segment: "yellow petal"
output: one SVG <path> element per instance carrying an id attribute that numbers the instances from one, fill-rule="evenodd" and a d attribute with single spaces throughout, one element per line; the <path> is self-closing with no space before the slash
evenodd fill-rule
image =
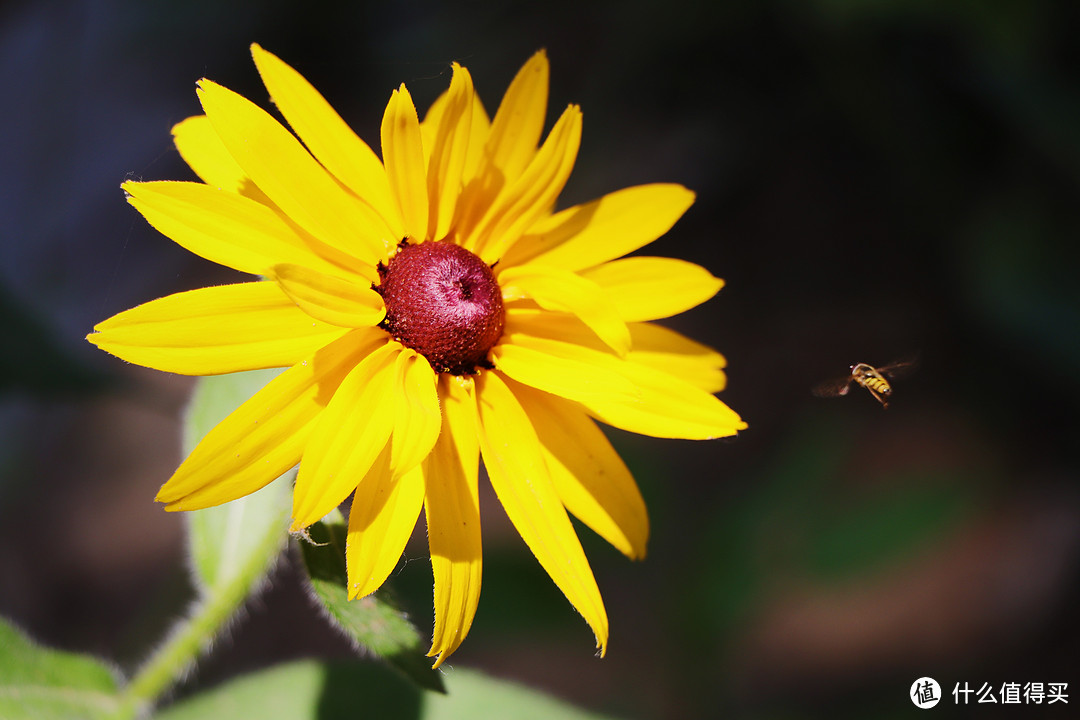
<path id="1" fill-rule="evenodd" d="M 342 327 L 376 326 L 385 316 L 385 308 L 381 296 L 371 288 L 370 282 L 364 284 L 294 264 L 279 264 L 274 266 L 270 274 L 287 296 L 305 313 L 323 322 Z"/>
<path id="2" fill-rule="evenodd" d="M 241 194 L 261 204 L 272 206 L 272 202 L 266 196 L 243 171 L 222 143 L 205 115 L 189 117 L 174 126 L 172 130 L 175 145 L 181 156 L 198 176 L 209 186 L 228 192 Z"/>
<path id="3" fill-rule="evenodd" d="M 175 294 L 140 305 L 102 321 L 87 339 L 102 349 L 130 362 L 168 372 L 195 375 L 210 375 L 262 368 L 289 366 L 307 357 L 318 348 L 340 337 L 344 330 L 316 320 L 299 310 L 274 283 L 252 282 L 204 288 Z"/>
<path id="4" fill-rule="evenodd" d="M 490 121 L 479 97 L 474 90 L 473 95 L 469 137 L 467 142 L 462 179 L 463 186 L 476 176 L 481 163 L 484 159 L 484 149 L 490 130 Z M 442 121 L 442 116 L 450 99 L 450 93 L 448 89 L 434 101 L 421 123 L 422 138 L 425 148 L 432 147 Z M 459 210 L 462 203 L 458 202 Z"/>
<path id="5" fill-rule="evenodd" d="M 471 77 L 466 69 L 454 62 L 451 86 L 440 106 L 437 125 L 433 128 L 427 174 L 427 185 L 430 204 L 427 237 L 436 240 L 444 239 L 449 233 L 462 187 L 462 176 L 469 147 L 474 93 Z"/>
<path id="6" fill-rule="evenodd" d="M 319 350 L 306 360 L 295 365 L 278 376 L 211 430 L 196 447 L 159 492 L 156 499 L 167 504 L 166 510 L 192 510 L 220 504 L 256 491 L 298 463 L 309 436 L 313 422 L 324 409 L 327 399 L 356 362 L 385 340 L 385 333 L 364 329 L 355 331 Z"/>
<path id="7" fill-rule="evenodd" d="M 319 520 L 343 501 L 366 474 L 386 445 L 392 431 L 394 414 L 394 360 L 402 346 L 390 341 L 370 353 L 343 380 L 317 421 L 303 455 L 294 490 L 292 531 L 298 531 Z"/>
<path id="8" fill-rule="evenodd" d="M 540 50 L 535 53 L 518 72 L 504 95 L 491 126 L 485 150 L 490 159 L 490 163 L 507 182 L 514 182 L 531 162 L 536 151 L 546 118 L 549 81 L 549 64 L 545 50 Z"/>
<path id="9" fill-rule="evenodd" d="M 407 542 L 415 526 L 422 507 L 425 487 L 423 474 L 419 465 L 398 479 L 394 477 L 390 468 L 390 452 L 387 446 L 357 486 L 350 512 L 346 549 L 349 600 L 364 597 L 378 589 L 397 565 Z"/>
<path id="10" fill-rule="evenodd" d="M 471 127 L 466 156 L 464 163 L 462 180 L 463 186 L 467 187 L 469 183 L 477 174 L 485 157 L 484 151 L 490 132 L 491 123 L 486 111 L 478 95 L 474 91 L 473 98 L 473 107 L 471 115 Z"/>
<path id="11" fill-rule="evenodd" d="M 509 303 L 506 308 L 506 328 L 504 335 L 520 334 L 580 345 L 610 355 L 606 348 L 593 331 L 574 315 L 543 310 L 526 300 Z"/>
<path id="12" fill-rule="evenodd" d="M 538 436 L 546 463 L 559 496 L 568 510 L 594 531 L 632 559 L 644 558 L 649 529 L 645 503 L 631 474 L 604 434 L 579 406 L 531 388 L 510 382 L 511 389 L 522 405 Z"/>
<path id="13" fill-rule="evenodd" d="M 551 393 L 579 401 L 597 418 L 608 424 L 633 432 L 660 437 L 703 439 L 731 435 L 747 425 L 723 403 L 710 394 L 717 377 L 708 366 L 721 357 L 710 350 L 671 331 L 646 324 L 630 325 L 634 347 L 623 361 L 598 351 L 602 347 L 589 329 L 574 316 L 535 309 L 510 307 L 507 311 L 507 330 L 502 341 L 530 346 L 537 342 L 578 346 L 585 357 L 590 352 L 607 357 L 613 364 L 605 370 L 632 386 L 633 392 L 574 396 L 557 392 L 554 377 L 546 388 L 539 380 L 528 382 L 521 371 L 513 379 Z M 677 378 L 671 371 L 688 366 L 698 374 L 690 379 Z M 666 357 L 655 353 L 668 353 L 675 365 L 667 369 L 660 363 Z M 636 343 L 641 340 L 640 354 Z"/>
<path id="14" fill-rule="evenodd" d="M 199 183 L 162 181 L 158 182 L 127 182 L 122 185 L 130 203 L 158 230 L 185 248 L 209 260 L 243 272 L 262 275 L 274 264 L 284 262 L 302 263 L 328 269 L 334 267 L 317 256 L 289 224 L 271 208 L 241 195 Z"/>
<path id="15" fill-rule="evenodd" d="M 316 162 L 295 137 L 267 113 L 241 96 L 204 78 L 199 84 L 200 99 L 217 135 L 243 170 L 288 217 L 321 241 L 373 264 L 387 258 L 387 250 L 399 240 L 378 214 L 362 201 L 346 191 Z"/>
<path id="16" fill-rule="evenodd" d="M 482 154 L 467 159 L 464 178 L 465 184 L 459 204 L 456 220 L 457 228 L 474 228 L 502 191 L 515 182 L 534 158 L 546 118 L 549 69 L 546 53 L 542 50 L 534 54 L 519 71 L 507 91 L 491 124 L 484 122 L 483 137 L 473 136 L 470 145 L 482 140 L 476 147 Z"/>
<path id="17" fill-rule="evenodd" d="M 418 240 L 435 239 L 427 237 L 429 205 L 424 153 L 418 118 L 411 96 L 403 83 L 399 89 L 393 92 L 384 114 L 381 129 L 382 147 L 387 176 L 404 224 L 405 234 Z"/>
<path id="18" fill-rule="evenodd" d="M 251 49 L 257 68 L 273 100 L 290 126 L 315 158 L 348 188 L 380 214 L 397 239 L 403 236 L 404 230 L 393 200 L 382 163 L 372 149 L 352 131 L 340 116 L 316 89 L 297 71 L 257 44 L 252 44 Z"/>
<path id="19" fill-rule="evenodd" d="M 439 387 L 443 403 L 444 420 L 437 444 L 423 464 L 425 484 L 425 509 L 434 582 L 435 623 L 429 656 L 439 656 L 433 666 L 438 667 L 458 648 L 470 629 L 475 613 L 481 588 L 482 566 L 481 532 L 477 481 L 479 450 L 476 430 L 472 379 L 442 374 Z"/>
<path id="20" fill-rule="evenodd" d="M 404 349 L 397 357 L 395 370 L 396 378 L 394 427 L 391 443 L 392 450 L 390 463 L 395 477 L 399 477 L 406 472 L 418 466 L 431 451 L 439 435 L 442 419 L 436 385 L 436 375 L 426 358 L 410 349 Z"/>
<path id="21" fill-rule="evenodd" d="M 487 372 L 479 376 L 477 387 L 480 448 L 492 486 L 508 516 L 542 566 L 576 609 L 581 613 L 594 632 L 601 655 L 605 653 L 608 634 L 608 621 L 600 593 L 579 541 L 551 480 L 536 433 L 522 407 L 497 372 Z"/>
<path id="22" fill-rule="evenodd" d="M 464 240 L 465 246 L 476 249 L 478 255 L 489 264 L 499 260 L 505 252 L 537 219 L 550 210 L 571 174 L 580 144 L 582 125 L 582 115 L 579 106 L 570 105 L 562 115 L 540 149 L 520 177 L 501 192 L 472 232 Z M 550 264 L 561 268 L 559 263 Z"/>
<path id="23" fill-rule="evenodd" d="M 711 348 L 688 338 L 673 330 L 651 323 L 633 323 L 629 325 L 633 349 L 626 357 L 627 361 L 654 368 L 675 376 L 709 393 L 719 392 L 726 387 L 726 376 L 723 370 L 727 362 L 722 355 Z"/>
<path id="24" fill-rule="evenodd" d="M 539 221 L 528 230 L 503 258 L 508 266 L 533 261 L 574 271 L 591 267 L 622 256 L 642 247 L 666 233 L 693 203 L 694 193 L 679 185 L 669 184 L 650 184 L 620 190 L 588 203 L 569 208 Z"/>
<path id="25" fill-rule="evenodd" d="M 493 365 L 515 380 L 565 398 L 582 401 L 616 396 L 628 401 L 634 397 L 636 389 L 620 372 L 621 364 L 614 356 L 575 344 L 520 334 L 504 334 L 503 339 L 493 350 L 491 356 Z"/>
<path id="26" fill-rule="evenodd" d="M 581 401 L 595 417 L 608 424 L 632 432 L 657 437 L 695 439 L 708 439 L 732 435 L 748 427 L 738 415 L 714 396 L 690 383 L 661 370 L 632 362 L 624 362 L 622 372 L 624 377 L 636 385 L 637 397 L 627 400 L 625 396 L 597 397 Z"/>
<path id="27" fill-rule="evenodd" d="M 583 276 L 596 283 L 612 304 L 617 307 L 621 318 L 626 321 L 646 321 L 669 317 L 693 308 L 714 296 L 723 287 L 723 281 L 713 276 L 701 266 L 681 260 L 670 258 L 636 256 L 608 262 L 583 272 Z"/>
<path id="28" fill-rule="evenodd" d="M 541 308 L 559 312 L 566 312 L 576 316 L 597 334 L 599 338 L 619 355 L 624 355 L 630 348 L 630 334 L 620 315 L 622 308 L 617 308 L 601 287 L 594 282 L 571 272 L 534 264 L 524 266 L 510 267 L 499 273 L 498 280 L 503 289 L 504 299 L 511 299 L 516 296 L 531 297 Z"/>

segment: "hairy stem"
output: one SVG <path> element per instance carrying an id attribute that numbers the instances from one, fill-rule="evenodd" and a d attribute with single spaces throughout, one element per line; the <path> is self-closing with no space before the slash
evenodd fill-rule
<path id="1" fill-rule="evenodd" d="M 146 661 L 122 691 L 118 711 L 114 716 L 115 720 L 130 720 L 145 716 L 163 694 L 175 684 L 193 666 L 199 655 L 207 649 L 214 638 L 257 589 L 287 536 L 279 525 L 276 531 L 268 532 L 259 544 L 262 551 L 250 553 L 240 565 L 231 568 L 227 578 L 205 589 L 187 617 L 178 624 L 168 638 Z"/>

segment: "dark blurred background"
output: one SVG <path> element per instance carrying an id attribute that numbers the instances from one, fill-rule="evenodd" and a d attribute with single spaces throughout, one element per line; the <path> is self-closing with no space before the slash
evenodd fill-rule
<path id="1" fill-rule="evenodd" d="M 199 110 L 193 83 L 204 75 L 269 106 L 247 48 L 255 40 L 303 72 L 376 149 L 381 113 L 392 89 L 405 80 L 422 110 L 448 84 L 450 61 L 466 64 L 489 111 L 528 55 L 546 46 L 552 65 L 551 118 L 570 101 L 584 106 L 583 150 L 561 206 L 645 181 L 674 181 L 698 191 L 698 201 L 673 231 L 644 251 L 700 262 L 728 282 L 716 300 L 667 323 L 725 352 L 730 386 L 721 396 L 751 424 L 736 440 L 692 443 L 612 434 L 649 502 L 653 528 L 649 559 L 635 564 L 581 530 L 609 610 L 612 634 L 608 658 L 594 659 L 591 634 L 517 539 L 493 497 L 485 497 L 485 589 L 471 636 L 452 661 L 539 687 L 592 709 L 627 717 L 908 717 L 920 712 L 905 698 L 916 677 L 934 676 L 946 692 L 939 716 L 1068 717 L 1078 701 L 1080 499 L 1076 446 L 1080 364 L 1080 44 L 1080 4 L 1048 1 L 845 0 L 487 3 L 258 3 L 72 1 L 8 2 L 0 8 L 0 302 L 5 320 L 0 387 L 0 610 L 45 643 L 106 656 L 129 668 L 187 601 L 181 516 L 166 514 L 151 499 L 179 461 L 179 417 L 192 381 L 121 364 L 82 340 L 95 322 L 152 297 L 236 278 L 157 235 L 125 202 L 118 185 L 126 179 L 194 179 L 171 145 L 169 127 Z M 349 652 L 308 603 L 290 559 L 181 694 L 282 659 Z M 882 364 L 916 351 L 919 371 L 898 383 L 888 411 L 862 390 L 838 399 L 814 399 L 809 388 L 859 362 Z M 1069 682 L 1070 706 L 954 706 L 954 685 Z M 431 623 L 430 571 L 422 526 L 394 583 L 422 629 Z"/>

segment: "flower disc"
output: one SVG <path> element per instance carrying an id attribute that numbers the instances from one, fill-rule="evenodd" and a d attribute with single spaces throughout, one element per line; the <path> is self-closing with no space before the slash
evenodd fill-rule
<path id="1" fill-rule="evenodd" d="M 476 255 L 460 246 L 442 242 L 425 242 L 418 244 L 403 244 L 388 264 L 379 266 L 380 284 L 374 289 L 382 295 L 387 311 L 382 327 L 401 343 L 425 356 L 436 371 L 457 374 L 473 373 L 478 366 L 488 366 L 487 353 L 500 337 L 504 326 L 504 310 L 500 288 L 490 268 Z"/>

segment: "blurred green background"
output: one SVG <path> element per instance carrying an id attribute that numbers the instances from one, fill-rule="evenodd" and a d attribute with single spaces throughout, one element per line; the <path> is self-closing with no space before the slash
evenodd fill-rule
<path id="1" fill-rule="evenodd" d="M 545 46 L 552 63 L 551 118 L 572 101 L 585 110 L 583 146 L 562 207 L 644 181 L 679 181 L 698 192 L 698 201 L 671 233 L 644 251 L 700 262 L 728 283 L 716 300 L 666 323 L 722 350 L 729 360 L 728 401 L 752 426 L 735 440 L 697 443 L 612 434 L 650 504 L 653 531 L 648 560 L 634 564 L 581 530 L 611 617 L 609 657 L 595 660 L 591 634 L 519 541 L 490 492 L 484 497 L 485 585 L 473 633 L 451 662 L 529 684 L 593 710 L 628 718 L 905 718 L 919 712 L 906 697 L 916 677 L 935 677 L 947 692 L 938 716 L 1068 717 L 1068 707 L 954 707 L 954 683 L 1067 682 L 1077 692 L 1080 519 L 1076 414 L 1080 383 L 1080 53 L 1080 5 L 1071 2 L 936 0 L 786 0 L 717 2 L 379 3 L 13 1 L 0 8 L 0 297 L 5 329 L 0 378 L 0 611 L 45 643 L 113 658 L 123 666 L 137 660 L 188 598 L 179 518 L 153 504 L 153 494 L 179 462 L 179 418 L 191 380 L 122 365 L 81 340 L 94 323 L 140 301 L 236 277 L 172 245 L 126 205 L 118 185 L 126 179 L 194 179 L 170 144 L 170 125 L 199 111 L 193 82 L 205 75 L 269 107 L 247 49 L 255 40 L 303 72 L 373 146 L 389 92 L 404 80 L 422 109 L 448 85 L 450 61 L 466 64 L 489 111 L 528 55 Z M 179 695 L 284 659 L 351 654 L 304 597 L 291 558 Z M 821 401 L 808 390 L 857 362 L 879 364 L 918 351 L 922 367 L 900 382 L 887 412 L 865 393 Z M 393 583 L 421 628 L 430 627 L 431 579 L 422 524 Z"/>

